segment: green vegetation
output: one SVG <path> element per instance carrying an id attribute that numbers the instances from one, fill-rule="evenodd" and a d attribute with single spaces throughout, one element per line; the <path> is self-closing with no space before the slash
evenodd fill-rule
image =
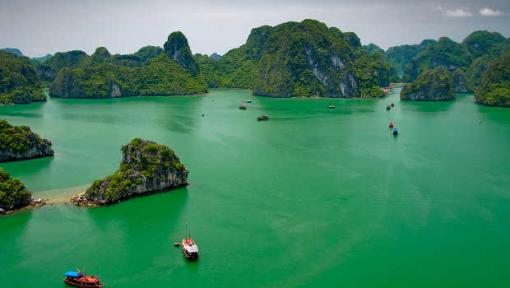
<path id="1" fill-rule="evenodd" d="M 287 22 L 274 27 L 264 26 L 253 29 L 248 38 L 247 43 L 238 48 L 233 49 L 221 57 L 210 58 L 204 55 L 196 55 L 195 60 L 199 64 L 202 74 L 210 87 L 226 87 L 249 88 L 254 90 L 254 94 L 278 97 L 308 97 L 312 96 L 327 97 L 366 97 L 381 96 L 381 91 L 378 86 L 387 86 L 391 80 L 395 79 L 395 70 L 384 61 L 384 54 L 380 51 L 369 51 L 361 45 L 358 36 L 351 32 L 344 33 L 333 27 L 328 28 L 325 24 L 315 20 L 308 19 L 301 22 Z"/>
<path id="2" fill-rule="evenodd" d="M 0 167 L 0 208 L 4 210 L 11 210 L 23 207 L 29 205 L 31 201 L 31 192 L 26 189 L 22 182 L 16 179 L 12 179 L 9 174 Z"/>
<path id="3" fill-rule="evenodd" d="M 26 126 L 16 126 L 10 125 L 6 120 L 0 120 L 0 144 L 0 162 L 40 157 L 49 155 L 53 155 L 53 151 L 51 148 L 51 142 L 45 139 L 43 139 L 38 135 L 30 130 L 30 128 Z"/>
<path id="4" fill-rule="evenodd" d="M 389 48 L 385 53 L 385 59 L 398 71 L 398 75 L 402 76 L 404 72 L 406 65 L 411 62 L 411 60 L 415 58 L 417 54 L 423 50 L 430 45 L 437 42 L 433 40 L 423 40 L 420 44 L 416 45 L 402 45 Z"/>
<path id="5" fill-rule="evenodd" d="M 87 189 L 85 196 L 88 200 L 100 205 L 107 205 L 119 200 L 135 196 L 164 190 L 168 190 L 175 187 L 186 185 L 187 175 L 187 170 L 180 162 L 174 151 L 167 147 L 153 142 L 135 138 L 129 144 L 122 147 L 123 156 L 123 160 L 118 170 L 112 175 L 94 182 L 91 187 Z"/>
<path id="6" fill-rule="evenodd" d="M 449 101 L 455 99 L 455 85 L 451 76 L 451 75 L 445 67 L 441 67 L 427 70 L 421 74 L 419 76 L 414 83 L 405 85 L 401 92 L 400 96 L 402 100 L 429 101 Z"/>
<path id="7" fill-rule="evenodd" d="M 186 38 L 182 32 L 174 32 L 169 35 L 167 40 L 164 45 L 164 51 L 168 56 L 179 64 L 183 68 L 194 76 L 198 75 L 199 71 L 199 68 L 194 59 L 189 46 L 188 42 Z"/>
<path id="8" fill-rule="evenodd" d="M 46 101 L 46 97 L 43 93 L 40 81 L 29 59 L 25 57 L 20 57 L 6 52 L 0 51 L 0 105 L 13 104 L 26 104 L 34 102 L 39 102 Z"/>
<path id="9" fill-rule="evenodd" d="M 170 35 L 166 45 L 165 54 L 161 48 L 150 46 L 145 47 L 132 55 L 111 55 L 105 47 L 98 47 L 93 55 L 83 57 L 76 66 L 61 68 L 50 88 L 50 95 L 55 97 L 72 98 L 107 98 L 111 97 L 167 95 L 183 95 L 203 93 L 207 93 L 207 85 L 204 79 L 198 75 L 198 67 L 191 55 L 186 39 L 182 33 L 176 31 Z"/>
<path id="10" fill-rule="evenodd" d="M 483 73 L 480 86 L 475 92 L 476 102 L 482 104 L 490 106 L 501 106 L 510 107 L 510 52 L 507 52 L 491 64 L 485 72 Z"/>
<path id="11" fill-rule="evenodd" d="M 445 37 L 440 38 L 438 41 L 428 40 L 423 41 L 420 45 L 405 45 L 389 48 L 385 55 L 386 59 L 397 69 L 404 72 L 403 81 L 408 82 L 414 81 L 418 75 L 429 69 L 440 67 L 444 67 L 453 73 L 453 77 L 456 85 L 456 92 L 467 92 L 475 90 L 480 84 L 481 75 L 488 68 L 489 64 L 503 53 L 510 50 L 510 41 L 497 32 L 479 31 L 475 31 L 465 38 L 461 43 L 457 43 Z"/>

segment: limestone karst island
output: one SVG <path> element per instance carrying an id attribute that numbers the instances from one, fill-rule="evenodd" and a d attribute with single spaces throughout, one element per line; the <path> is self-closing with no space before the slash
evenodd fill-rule
<path id="1" fill-rule="evenodd" d="M 510 77 L 510 2 L 504 0 L 484 1 L 307 0 L 285 1 L 140 1 L 68 1 L 0 1 L 0 287 L 125 287 L 403 287 L 510 287 Z"/>

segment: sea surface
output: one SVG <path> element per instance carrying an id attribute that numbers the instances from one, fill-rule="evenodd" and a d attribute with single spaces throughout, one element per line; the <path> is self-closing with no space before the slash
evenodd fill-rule
<path id="1" fill-rule="evenodd" d="M 250 90 L 217 90 L 202 96 L 165 97 L 140 97 L 102 100 L 50 99 L 46 103 L 0 107 L 0 117 L 16 125 L 27 125 L 42 136 L 52 140 L 55 157 L 0 164 L 13 177 L 21 179 L 37 198 L 49 198 L 55 204 L 0 217 L 0 287 L 63 287 L 63 272 L 77 268 L 99 276 L 109 287 L 510 287 L 510 109 L 486 107 L 474 104 L 473 94 L 458 94 L 456 102 L 447 103 L 400 102 L 397 90 L 384 99 L 275 99 L 252 96 Z M 94 180 L 107 176 L 116 170 L 121 159 L 121 146 L 136 137 L 157 141 L 174 149 L 189 171 L 189 186 L 166 193 L 137 198 L 113 206 L 101 208 L 79 208 L 65 203 L 71 195 L 84 191 Z M 200 249 L 200 260 L 194 263 L 187 262 L 173 243 L 183 238 L 187 222 Z M 394 120 L 401 134 L 393 138 L 388 127 L 388 120 Z M 247 99 L 253 100 L 246 111 L 238 110 L 239 103 Z M 270 115 L 270 121 L 258 122 L 256 117 L 263 114 Z M 385 106 L 395 102 L 395 109 L 386 112 Z"/>

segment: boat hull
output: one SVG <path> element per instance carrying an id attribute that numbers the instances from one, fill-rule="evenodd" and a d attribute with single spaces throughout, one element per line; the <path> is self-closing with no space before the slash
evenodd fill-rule
<path id="1" fill-rule="evenodd" d="M 76 280 L 72 280 L 65 278 L 64 281 L 66 284 L 74 287 L 93 288 L 102 288 L 105 286 L 101 283 L 98 283 L 82 282 Z"/>

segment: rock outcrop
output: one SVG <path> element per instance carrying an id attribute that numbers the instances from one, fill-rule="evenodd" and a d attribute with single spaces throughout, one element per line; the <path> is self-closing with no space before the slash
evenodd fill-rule
<path id="1" fill-rule="evenodd" d="M 419 75 L 415 82 L 405 85 L 401 92 L 400 96 L 401 100 L 428 101 L 448 101 L 455 100 L 455 85 L 448 70 L 441 66 L 440 68 L 432 69 L 426 71 Z"/>
<path id="2" fill-rule="evenodd" d="M 167 55 L 176 62 L 182 67 L 189 72 L 194 76 L 198 75 L 199 71 L 199 67 L 193 58 L 187 39 L 182 32 L 174 32 L 169 35 L 168 39 L 164 45 L 164 50 Z"/>
<path id="3" fill-rule="evenodd" d="M 12 179 L 9 174 L 0 167 L 0 212 L 3 211 L 3 213 L 16 209 L 22 208 L 31 204 L 32 196 L 31 192 L 26 189 L 22 182 L 16 179 Z"/>
<path id="4" fill-rule="evenodd" d="M 38 135 L 30 130 L 30 128 L 25 126 L 15 126 L 11 125 L 6 121 L 0 120 L 0 139 L 0 162 L 12 161 L 37 158 L 53 155 L 52 144 L 49 140 L 43 139 Z"/>
<path id="5" fill-rule="evenodd" d="M 466 79 L 465 72 L 461 69 L 456 69 L 452 74 L 452 78 L 455 84 L 455 92 L 460 93 L 466 93 L 471 92 L 468 88 L 467 80 Z"/>
<path id="6" fill-rule="evenodd" d="M 76 205 L 109 205 L 125 199 L 142 195 L 165 191 L 178 187 L 187 186 L 187 180 L 188 172 L 179 159 L 171 149 L 163 145 L 157 143 L 136 138 L 126 145 L 122 147 L 123 159 L 118 170 L 112 175 L 94 182 L 83 195 L 79 195 L 72 200 Z"/>

